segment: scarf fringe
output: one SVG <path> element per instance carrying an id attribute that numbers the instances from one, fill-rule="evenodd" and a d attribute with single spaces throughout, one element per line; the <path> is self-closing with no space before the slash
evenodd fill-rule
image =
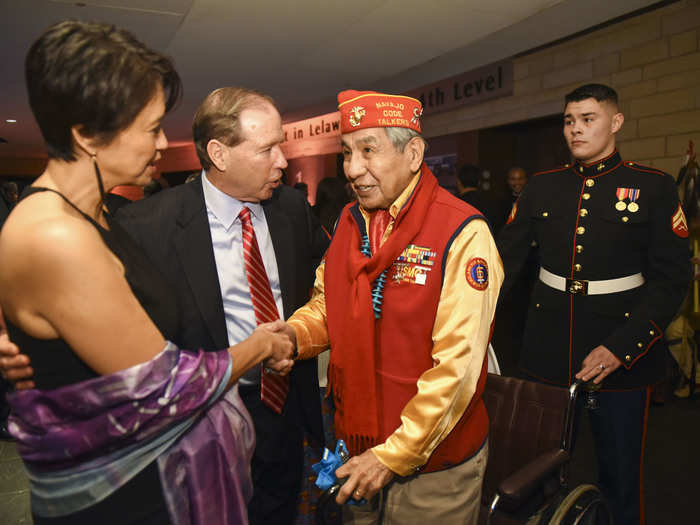
<path id="1" fill-rule="evenodd" d="M 353 434 L 351 435 L 347 435 L 344 439 L 348 447 L 349 452 L 351 456 L 356 456 L 377 445 L 377 439 L 370 436 Z"/>

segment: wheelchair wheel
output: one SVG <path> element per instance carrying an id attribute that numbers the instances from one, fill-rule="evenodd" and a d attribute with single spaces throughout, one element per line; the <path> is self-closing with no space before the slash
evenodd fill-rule
<path id="1" fill-rule="evenodd" d="M 549 522 L 549 525 L 612 525 L 613 521 L 611 512 L 607 503 L 597 487 L 593 485 L 587 484 L 585 485 L 580 485 L 571 491 L 562 501 L 558 506 Z"/>

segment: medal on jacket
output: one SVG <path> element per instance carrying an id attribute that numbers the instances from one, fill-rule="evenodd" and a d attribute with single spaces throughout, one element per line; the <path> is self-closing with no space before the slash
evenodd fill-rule
<path id="1" fill-rule="evenodd" d="M 627 207 L 628 211 L 634 213 L 639 210 L 639 206 L 636 201 L 639 197 L 640 191 L 639 189 L 629 189 L 629 198 L 630 202 Z"/>
<path id="2" fill-rule="evenodd" d="M 622 188 L 618 187 L 616 191 L 616 195 L 618 199 L 618 201 L 615 205 L 616 210 L 621 211 L 625 211 L 627 208 L 627 203 L 623 201 L 629 196 L 629 188 Z"/>
<path id="3" fill-rule="evenodd" d="M 639 205 L 635 202 L 639 197 L 640 189 L 625 188 L 617 187 L 616 194 L 618 201 L 615 205 L 616 210 L 623 211 L 628 210 L 629 212 L 636 213 L 639 209 Z M 629 199 L 629 203 L 624 202 Z"/>

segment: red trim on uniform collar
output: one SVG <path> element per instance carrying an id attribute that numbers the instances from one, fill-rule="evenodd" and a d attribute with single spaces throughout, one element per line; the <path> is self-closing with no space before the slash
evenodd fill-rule
<path id="1" fill-rule="evenodd" d="M 575 164 L 580 165 L 581 165 L 585 168 L 589 168 L 598 163 L 604 162 L 608 160 L 618 153 L 618 151 L 616 147 L 611 154 L 606 157 L 596 160 L 588 164 L 585 163 L 579 160 L 576 160 Z"/>

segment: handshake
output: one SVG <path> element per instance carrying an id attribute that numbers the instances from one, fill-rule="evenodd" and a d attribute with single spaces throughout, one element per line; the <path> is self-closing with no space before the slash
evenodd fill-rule
<path id="1" fill-rule="evenodd" d="M 259 339 L 263 354 L 269 356 L 264 359 L 262 363 L 267 372 L 283 375 L 289 374 L 294 364 L 294 360 L 298 355 L 296 347 L 296 335 L 293 329 L 285 322 L 281 320 L 277 320 L 272 322 L 259 325 L 250 337 Z"/>

